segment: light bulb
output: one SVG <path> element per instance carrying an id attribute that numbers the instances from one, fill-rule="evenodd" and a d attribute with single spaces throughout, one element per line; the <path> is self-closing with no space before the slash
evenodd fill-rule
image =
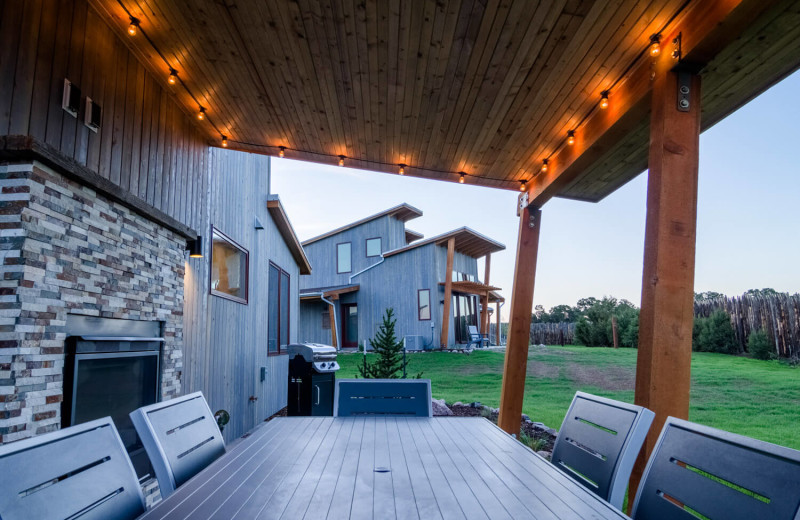
<path id="1" fill-rule="evenodd" d="M 169 85 L 175 85 L 177 82 L 177 71 L 173 69 L 170 69 L 170 73 L 167 80 Z"/>
<path id="2" fill-rule="evenodd" d="M 285 156 L 285 148 L 284 146 L 280 146 L 279 149 L 279 154 L 278 154 L 280 158 L 284 158 Z"/>
<path id="3" fill-rule="evenodd" d="M 399 163 L 399 169 L 398 171 L 399 175 L 404 175 L 406 165 L 401 163 L 400 165 Z"/>
<path id="4" fill-rule="evenodd" d="M 520 190 L 521 192 L 525 192 L 527 188 L 526 186 L 526 182 L 524 181 L 520 181 Z"/>
<path id="5" fill-rule="evenodd" d="M 600 108 L 604 109 L 608 108 L 609 104 L 609 95 L 608 91 L 604 91 L 601 95 Z"/>
<path id="6" fill-rule="evenodd" d="M 649 51 L 651 56 L 655 57 L 659 55 L 661 50 L 660 45 L 660 35 L 657 34 L 650 37 L 650 42 Z"/>
<path id="7" fill-rule="evenodd" d="M 205 108 L 201 107 L 200 106 L 197 116 L 198 120 L 204 120 L 205 118 Z"/>
<path id="8" fill-rule="evenodd" d="M 569 132 L 568 130 L 567 142 L 569 145 L 573 145 L 575 142 L 575 140 L 574 131 L 570 130 Z"/>
<path id="9" fill-rule="evenodd" d="M 548 171 L 548 167 L 549 161 L 548 159 L 544 159 L 542 162 L 541 172 L 546 172 Z"/>
<path id="10" fill-rule="evenodd" d="M 339 159 L 338 164 L 340 167 L 343 167 L 344 165 L 345 156 L 343 155 L 339 155 Z"/>
<path id="11" fill-rule="evenodd" d="M 460 172 L 459 182 L 458 180 L 458 182 L 462 184 L 465 183 L 465 175 L 467 175 L 463 172 Z"/>
<path id="12" fill-rule="evenodd" d="M 228 141 L 227 136 L 223 135 L 222 136 L 222 143 L 221 141 L 222 147 L 228 147 Z"/>
<path id="13" fill-rule="evenodd" d="M 139 26 L 139 21 L 138 19 L 134 17 L 130 17 L 130 23 L 128 27 L 128 32 L 130 36 L 134 36 L 137 34 Z"/>

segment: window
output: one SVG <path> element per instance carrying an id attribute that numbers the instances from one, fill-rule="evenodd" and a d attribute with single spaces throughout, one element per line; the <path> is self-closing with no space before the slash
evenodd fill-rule
<path id="1" fill-rule="evenodd" d="M 248 252 L 239 245 L 216 229 L 212 227 L 212 242 L 210 284 L 211 294 L 232 300 L 241 303 L 246 304 L 248 300 Z"/>
<path id="2" fill-rule="evenodd" d="M 285 353 L 285 348 L 289 342 L 290 292 L 290 275 L 272 262 L 269 266 L 268 282 L 269 286 L 268 291 L 268 354 L 273 355 Z"/>
<path id="3" fill-rule="evenodd" d="M 423 289 L 418 291 L 418 320 L 431 320 L 430 294 L 430 289 Z"/>
<path id="4" fill-rule="evenodd" d="M 382 251 L 381 237 L 376 238 L 371 238 L 366 240 L 366 257 L 373 257 L 380 256 Z"/>
<path id="5" fill-rule="evenodd" d="M 351 258 L 351 243 L 349 242 L 337 244 L 337 274 L 348 273 L 352 271 Z"/>
<path id="6" fill-rule="evenodd" d="M 328 310 L 321 312 L 322 324 L 322 329 L 325 330 L 329 330 L 331 329 L 331 325 L 330 312 Z"/>

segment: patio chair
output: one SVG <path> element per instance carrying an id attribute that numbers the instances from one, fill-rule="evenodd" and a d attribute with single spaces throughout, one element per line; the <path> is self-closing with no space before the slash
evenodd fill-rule
<path id="1" fill-rule="evenodd" d="M 201 392 L 196 392 L 186 396 L 146 406 L 131 412 L 130 416 L 155 471 L 162 497 L 165 498 L 177 488 L 199 472 L 225 452 L 224 442 L 218 426 L 208 405 Z"/>
<path id="2" fill-rule="evenodd" d="M 432 417 L 431 394 L 430 380 L 424 379 L 337 379 L 336 384 L 333 416 L 344 417 L 366 415 L 403 416 Z"/>
<path id="3" fill-rule="evenodd" d="M 0 446 L 0 517 L 4 520 L 26 520 L 31 519 L 50 520 L 70 518 L 124 520 L 136 518 L 145 511 L 144 497 L 128 455 L 111 418 L 107 417 L 50 433 Z"/>
<path id="4" fill-rule="evenodd" d="M 555 466 L 593 492 L 605 499 L 617 508 L 622 509 L 628 481 L 634 464 L 654 417 L 654 413 L 646 408 L 581 392 L 577 392 L 565 417 L 553 449 L 551 460 Z"/>
<path id="5" fill-rule="evenodd" d="M 470 346 L 475 345 L 478 347 L 489 346 L 489 339 L 487 334 L 480 334 L 478 331 L 477 326 L 473 325 L 469 325 L 468 328 L 469 340 L 467 344 L 467 348 L 472 347 Z"/>
<path id="6" fill-rule="evenodd" d="M 792 520 L 800 517 L 800 451 L 794 450 L 724 431 L 669 417 L 664 426 L 643 474 L 633 509 L 633 519 L 672 519 L 723 518 L 727 520 L 754 519 Z"/>

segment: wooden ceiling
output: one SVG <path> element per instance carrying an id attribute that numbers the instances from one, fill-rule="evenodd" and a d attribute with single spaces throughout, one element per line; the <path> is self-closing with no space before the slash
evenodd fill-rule
<path id="1" fill-rule="evenodd" d="M 326 0 L 91 0 L 155 75 L 167 79 L 168 67 L 144 37 L 127 38 L 128 11 L 139 19 L 143 30 L 206 109 L 209 121 L 198 123 L 215 145 L 224 133 L 233 148 L 277 156 L 279 146 L 287 146 L 286 157 L 334 164 L 344 154 L 346 166 L 397 173 L 397 164 L 407 164 L 405 174 L 458 182 L 458 171 L 467 172 L 466 182 L 515 190 L 538 174 L 542 159 L 560 152 L 568 130 L 581 128 L 596 109 L 602 90 L 611 89 L 612 108 L 635 66 L 648 58 L 644 54 L 652 34 L 687 28 L 687 12 L 754 13 L 796 9 L 796 1 L 744 0 L 568 0 L 535 2 L 530 0 L 412 0 L 398 1 Z M 641 128 L 646 128 L 647 111 L 638 104 L 621 105 L 639 110 L 611 142 L 603 142 L 580 171 L 547 191 L 546 196 L 563 195 L 596 201 L 642 170 L 641 159 L 632 156 L 631 145 L 641 146 Z M 720 80 L 717 116 L 726 114 L 778 76 L 770 70 L 769 80 L 752 83 L 748 90 Z M 781 36 L 798 28 L 775 20 L 761 31 L 780 30 L 777 40 L 794 49 L 799 38 L 787 42 Z M 703 47 L 708 60 L 729 45 L 733 36 Z M 603 165 L 614 154 L 627 165 L 611 176 Z M 177 100 L 191 113 L 198 105 L 187 93 L 176 88 Z M 784 53 L 783 68 L 797 68 L 800 54 Z M 724 102 L 730 91 L 741 90 L 734 101 Z M 722 68 L 726 78 L 740 71 Z M 724 4 L 726 11 L 704 8 Z"/>
<path id="2" fill-rule="evenodd" d="M 451 238 L 454 239 L 454 251 L 476 258 L 479 258 L 488 254 L 500 251 L 505 249 L 505 245 L 495 241 L 467 227 L 462 227 L 446 233 L 429 238 L 424 240 L 416 241 L 412 244 L 384 253 L 383 256 L 387 258 L 394 255 L 432 243 L 442 246 L 447 247 L 447 243 Z"/>

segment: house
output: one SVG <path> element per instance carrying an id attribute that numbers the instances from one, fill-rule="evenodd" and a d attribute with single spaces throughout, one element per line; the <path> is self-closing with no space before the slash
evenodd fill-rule
<path id="1" fill-rule="evenodd" d="M 495 293 L 499 289 L 488 284 L 489 268 L 480 282 L 477 259 L 485 256 L 488 266 L 491 253 L 503 250 L 505 246 L 471 229 L 464 227 L 428 239 L 406 227 L 408 221 L 422 216 L 422 211 L 407 204 L 402 204 L 305 241 L 302 245 L 315 268 L 311 275 L 300 277 L 300 340 L 330 344 L 346 348 L 356 347 L 373 337 L 387 308 L 394 308 L 398 336 L 405 338 L 407 348 L 417 350 L 464 344 L 468 342 L 468 325 L 474 325 L 488 332 L 489 304 L 503 299 Z"/>

